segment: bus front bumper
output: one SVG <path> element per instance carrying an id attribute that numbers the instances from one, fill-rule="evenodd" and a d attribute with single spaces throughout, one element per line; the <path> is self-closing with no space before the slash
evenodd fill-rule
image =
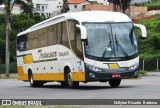
<path id="1" fill-rule="evenodd" d="M 124 68 L 110 69 L 103 69 L 100 71 L 94 71 L 85 66 L 85 80 L 86 82 L 93 81 L 107 81 L 111 79 L 121 79 L 134 78 L 138 78 L 138 66 L 136 69 L 132 70 L 128 70 L 128 68 Z"/>

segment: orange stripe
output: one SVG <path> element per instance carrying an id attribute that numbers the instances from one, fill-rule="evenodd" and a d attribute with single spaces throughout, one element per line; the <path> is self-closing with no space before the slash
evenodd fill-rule
<path id="1" fill-rule="evenodd" d="M 32 55 L 27 55 L 23 57 L 24 63 L 24 64 L 33 63 L 33 60 Z"/>
<path id="2" fill-rule="evenodd" d="M 44 73 L 38 74 L 34 73 L 33 76 L 34 81 L 35 80 L 48 81 L 64 81 L 64 74 L 62 73 Z"/>
<path id="3" fill-rule="evenodd" d="M 64 73 L 37 73 L 39 74 L 35 73 L 33 74 L 33 78 L 34 80 L 45 81 L 64 81 Z M 83 72 L 72 72 L 72 80 L 75 81 L 85 81 L 85 73 Z M 24 73 L 23 67 L 21 66 L 16 67 L 18 68 L 18 79 L 20 80 L 24 80 L 24 81 L 28 80 L 28 74 Z"/>
<path id="4" fill-rule="evenodd" d="M 28 80 L 28 74 L 25 74 L 22 66 L 19 66 L 17 67 L 18 71 L 18 79 L 21 80 Z"/>
<path id="5" fill-rule="evenodd" d="M 72 80 L 75 81 L 85 81 L 85 73 L 83 72 L 73 72 L 72 75 Z"/>

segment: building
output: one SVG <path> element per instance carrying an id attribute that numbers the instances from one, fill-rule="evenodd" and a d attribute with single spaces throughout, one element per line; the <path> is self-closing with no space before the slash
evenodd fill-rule
<path id="1" fill-rule="evenodd" d="M 90 4 L 92 3 L 86 0 L 68 0 L 68 6 L 70 9 L 69 13 L 70 12 L 83 11 L 85 9 L 85 5 Z"/>
<path id="2" fill-rule="evenodd" d="M 63 0 L 33 0 L 34 7 L 33 12 L 34 14 L 38 14 L 43 15 L 48 18 L 48 17 L 52 17 L 57 15 L 61 13 L 61 9 L 63 8 Z M 86 4 L 90 4 L 90 2 L 86 0 L 69 0 L 67 1 L 68 5 L 68 8 L 69 6 L 70 10 L 69 12 L 82 11 L 83 11 Z"/>
<path id="3" fill-rule="evenodd" d="M 5 9 L 4 11 L 5 5 L 0 5 L 0 14 L 5 13 Z"/>
<path id="4" fill-rule="evenodd" d="M 98 4 L 109 5 L 109 0 L 87 0 L 95 4 Z"/>
<path id="5" fill-rule="evenodd" d="M 43 15 L 46 17 L 50 17 L 60 14 L 63 4 L 63 0 L 33 0 L 34 7 L 33 12 L 34 14 L 38 14 Z"/>
<path id="6" fill-rule="evenodd" d="M 20 5 L 14 4 L 14 5 L 11 12 L 13 14 L 18 14 L 22 13 L 22 11 Z M 6 12 L 5 9 L 5 5 L 3 4 L 1 5 L 0 6 L 0 12 L 1 14 Z"/>

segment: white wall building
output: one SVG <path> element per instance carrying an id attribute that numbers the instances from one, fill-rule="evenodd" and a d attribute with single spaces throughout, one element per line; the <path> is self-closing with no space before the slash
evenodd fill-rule
<path id="1" fill-rule="evenodd" d="M 63 0 L 33 0 L 34 8 L 33 13 L 35 14 L 39 13 L 37 14 L 43 15 L 47 17 L 51 17 L 57 15 L 61 13 L 61 9 L 63 8 Z M 68 2 L 67 0 L 68 6 L 70 9 L 69 13 L 70 12 L 80 11 L 84 10 L 84 7 L 86 4 L 90 4 L 91 3 L 85 0 L 68 0 Z"/>
<path id="2" fill-rule="evenodd" d="M 13 8 L 11 12 L 13 14 L 18 14 L 22 13 L 22 11 L 20 5 L 14 4 Z M 0 6 L 0 13 L 5 13 L 6 12 L 4 8 L 5 8 L 5 5 L 3 4 L 1 5 Z"/>
<path id="3" fill-rule="evenodd" d="M 5 9 L 4 11 L 5 5 L 0 5 L 0 14 L 5 13 Z"/>
<path id="4" fill-rule="evenodd" d="M 63 0 L 33 0 L 34 8 L 33 14 L 34 12 L 34 14 L 39 13 L 41 15 L 45 15 L 43 16 L 49 17 L 54 16 L 60 14 L 60 12 L 62 8 L 63 4 Z"/>
<path id="5" fill-rule="evenodd" d="M 97 2 L 98 4 L 109 5 L 109 4 L 108 0 L 87 0 L 93 2 Z"/>
<path id="6" fill-rule="evenodd" d="M 70 12 L 83 11 L 85 6 L 86 5 L 91 3 L 85 0 L 68 0 L 68 6 L 70 9 L 69 13 Z"/>

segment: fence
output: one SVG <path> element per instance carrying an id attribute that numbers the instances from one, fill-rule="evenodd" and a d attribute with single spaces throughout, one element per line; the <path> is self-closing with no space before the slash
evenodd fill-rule
<path id="1" fill-rule="evenodd" d="M 9 72 L 10 73 L 17 73 L 17 64 L 16 63 L 12 63 L 11 65 L 10 63 L 9 69 L 10 67 Z M 4 74 L 5 72 L 5 66 L 7 65 L 3 64 L 0 64 L 0 74 Z"/>
<path id="2" fill-rule="evenodd" d="M 148 59 L 142 60 L 141 58 L 140 63 L 140 70 L 153 71 L 159 71 L 160 69 L 160 59 Z"/>

